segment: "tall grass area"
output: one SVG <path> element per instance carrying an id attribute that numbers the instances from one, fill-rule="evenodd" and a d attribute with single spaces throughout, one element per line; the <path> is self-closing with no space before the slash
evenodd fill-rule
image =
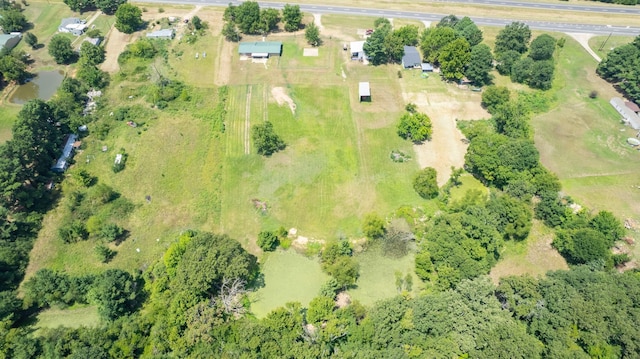
<path id="1" fill-rule="evenodd" d="M 53 308 L 46 309 L 37 315 L 37 321 L 33 328 L 36 328 L 35 333 L 45 328 L 52 329 L 62 326 L 76 328 L 83 326 L 84 327 L 91 327 L 99 325 L 100 319 L 95 306 L 80 306 L 76 307 L 63 309 Z"/>

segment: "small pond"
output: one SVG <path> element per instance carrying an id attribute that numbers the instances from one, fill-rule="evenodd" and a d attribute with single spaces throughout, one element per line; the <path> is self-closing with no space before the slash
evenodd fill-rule
<path id="1" fill-rule="evenodd" d="M 17 104 L 23 104 L 33 99 L 38 98 L 46 101 L 54 95 L 64 78 L 64 72 L 60 70 L 56 70 L 52 71 L 45 71 L 37 73 L 36 76 L 31 79 L 26 83 L 18 87 L 11 96 L 10 102 Z"/>

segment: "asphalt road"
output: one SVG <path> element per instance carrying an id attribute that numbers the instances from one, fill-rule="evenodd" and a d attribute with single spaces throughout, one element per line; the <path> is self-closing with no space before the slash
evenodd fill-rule
<path id="1" fill-rule="evenodd" d="M 526 23 L 530 28 L 548 31 L 624 35 L 636 36 L 640 34 L 640 27 L 621 24 L 601 25 L 583 24 L 561 23 L 550 21 L 543 21 L 521 20 L 516 18 L 507 19 L 482 18 L 470 16 L 477 25 L 484 26 L 495 26 L 502 27 L 514 21 L 520 21 Z M 401 18 L 413 19 L 423 21 L 437 21 L 447 14 L 435 14 L 416 11 L 405 11 L 348 7 L 331 5 L 312 5 L 300 4 L 301 10 L 305 12 L 327 14 L 358 15 L 376 17 Z M 617 7 L 587 6 L 581 6 L 558 3 L 532 3 L 504 0 L 450 0 L 454 2 L 506 6 L 528 8 L 548 9 L 551 19 L 554 11 L 562 10 L 594 12 L 602 13 L 605 9 L 611 13 L 636 13 L 640 15 L 640 8 L 636 7 L 621 8 Z M 226 6 L 230 3 L 237 5 L 242 2 L 235 0 L 142 0 L 145 2 L 175 4 L 185 4 L 211 6 Z M 259 1 L 261 7 L 270 7 L 280 9 L 285 5 L 281 3 L 265 2 Z M 572 10 L 576 8 L 581 10 Z"/>

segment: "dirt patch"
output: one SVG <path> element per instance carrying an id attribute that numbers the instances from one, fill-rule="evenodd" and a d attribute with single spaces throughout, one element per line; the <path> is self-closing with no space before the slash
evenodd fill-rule
<path id="1" fill-rule="evenodd" d="M 339 292 L 336 298 L 336 306 L 339 308 L 343 308 L 347 307 L 351 302 L 351 299 L 348 293 L 344 292 Z"/>
<path id="2" fill-rule="evenodd" d="M 114 73 L 119 70 L 118 57 L 125 49 L 128 44 L 136 40 L 140 33 L 130 34 L 125 34 L 121 32 L 114 27 L 113 26 L 106 36 L 107 39 L 105 47 L 105 61 L 101 64 L 101 69 L 109 73 Z"/>
<path id="3" fill-rule="evenodd" d="M 273 87 L 271 93 L 277 103 L 281 106 L 285 104 L 286 103 L 289 107 L 290 108 L 292 113 L 295 114 L 296 106 L 294 102 L 287 94 L 284 88 L 282 87 Z"/>
<path id="4" fill-rule="evenodd" d="M 432 140 L 413 146 L 416 154 L 416 160 L 421 168 L 430 167 L 436 168 L 438 185 L 445 185 L 451 174 L 451 167 L 459 168 L 464 165 L 464 157 L 468 146 L 464 136 L 457 127 L 456 123 L 457 119 L 466 120 L 472 120 L 488 118 L 489 114 L 480 105 L 476 99 L 462 100 L 457 100 L 454 94 L 430 93 L 402 93 L 406 103 L 411 102 L 416 104 L 420 112 L 426 113 L 432 121 L 433 131 L 433 136 Z"/>
<path id="5" fill-rule="evenodd" d="M 320 32 L 324 31 L 324 27 L 322 26 L 321 17 L 323 15 L 319 14 L 315 13 L 314 15 L 313 13 L 314 21 L 315 25 L 319 28 Z"/>
<path id="6" fill-rule="evenodd" d="M 303 56 L 308 57 L 315 57 L 319 56 L 319 49 L 317 48 L 304 48 L 303 51 Z"/>

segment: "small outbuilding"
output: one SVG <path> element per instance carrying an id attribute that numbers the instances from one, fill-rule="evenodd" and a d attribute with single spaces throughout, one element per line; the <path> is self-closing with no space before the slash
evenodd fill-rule
<path id="1" fill-rule="evenodd" d="M 19 33 L 12 33 L 8 34 L 0 34 L 0 50 L 10 50 L 16 46 L 20 41 L 22 37 L 23 36 Z"/>
<path id="2" fill-rule="evenodd" d="M 404 54 L 402 58 L 402 65 L 404 69 L 411 68 L 421 68 L 421 58 L 420 54 L 415 46 L 404 46 Z"/>
<path id="3" fill-rule="evenodd" d="M 101 44 L 102 40 L 103 39 L 99 37 L 91 38 L 93 37 L 88 37 L 84 39 L 83 42 L 88 42 L 96 46 L 98 46 Z"/>
<path id="4" fill-rule="evenodd" d="M 159 30 L 151 32 L 146 34 L 146 37 L 150 39 L 171 40 L 175 35 L 175 33 L 173 29 L 161 29 L 163 30 Z"/>
<path id="5" fill-rule="evenodd" d="M 423 73 L 428 72 L 433 72 L 434 70 L 434 68 L 432 64 L 428 63 L 422 63 L 421 65 L 421 69 Z"/>
<path id="6" fill-rule="evenodd" d="M 370 86 L 369 82 L 360 82 L 359 85 L 359 98 L 360 102 L 371 102 L 371 97 Z"/>
<path id="7" fill-rule="evenodd" d="M 238 52 L 240 56 L 244 56 L 252 58 L 268 58 L 272 56 L 281 56 L 282 52 L 282 42 L 271 41 L 271 42 L 264 41 L 262 42 L 241 42 L 239 45 Z"/>
<path id="8" fill-rule="evenodd" d="M 355 41 L 350 43 L 350 47 L 351 57 L 352 60 L 362 60 L 366 59 L 366 55 L 363 48 L 364 46 L 365 41 Z"/>
<path id="9" fill-rule="evenodd" d="M 54 172 L 59 173 L 63 173 L 67 169 L 69 165 L 69 161 L 71 158 L 76 147 L 74 145 L 77 140 L 77 135 L 73 134 L 69 134 L 63 148 L 63 151 L 61 155 L 58 159 L 55 164 L 51 169 Z"/>
<path id="10" fill-rule="evenodd" d="M 629 124 L 632 128 L 636 130 L 640 130 L 640 116 L 635 112 L 631 109 L 625 105 L 623 98 L 615 97 L 610 100 L 610 104 L 614 107 L 623 118 L 624 121 Z"/>
<path id="11" fill-rule="evenodd" d="M 61 22 L 58 28 L 58 32 L 70 33 L 74 35 L 79 36 L 83 34 L 86 29 L 86 21 L 82 20 L 78 18 L 64 18 Z"/>

